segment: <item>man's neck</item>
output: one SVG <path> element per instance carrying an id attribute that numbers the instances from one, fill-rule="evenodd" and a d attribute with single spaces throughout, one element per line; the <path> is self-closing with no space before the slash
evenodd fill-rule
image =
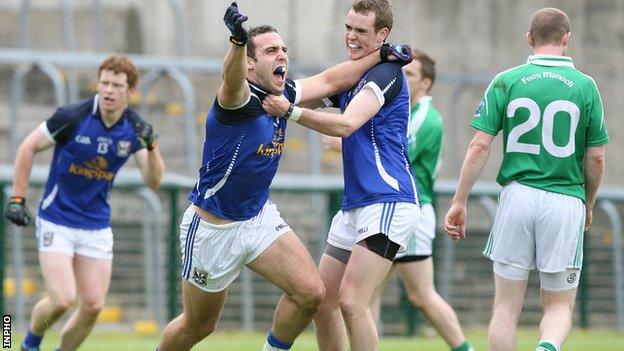
<path id="1" fill-rule="evenodd" d="M 428 93 L 426 92 L 417 92 L 413 94 L 410 99 L 411 101 L 411 108 L 414 108 L 419 102 L 422 97 L 428 96 Z"/>
<path id="2" fill-rule="evenodd" d="M 106 127 L 108 128 L 112 126 L 118 122 L 121 118 L 125 109 L 125 108 L 121 110 L 112 112 L 113 113 L 105 113 L 100 107 L 100 115 L 103 122 Z"/>
<path id="3" fill-rule="evenodd" d="M 536 55 L 547 55 L 564 56 L 565 54 L 565 50 L 566 48 L 562 46 L 549 45 L 545 45 L 543 46 L 537 47 L 533 49 L 533 54 Z"/>

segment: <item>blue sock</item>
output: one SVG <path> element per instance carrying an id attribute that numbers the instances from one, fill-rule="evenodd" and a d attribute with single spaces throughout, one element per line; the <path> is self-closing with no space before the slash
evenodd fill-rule
<path id="1" fill-rule="evenodd" d="M 273 331 L 270 331 L 267 338 L 267 342 L 273 347 L 274 347 L 285 350 L 289 350 L 293 344 L 292 342 L 288 343 L 280 340 L 275 337 L 272 332 Z"/>
<path id="2" fill-rule="evenodd" d="M 40 336 L 36 335 L 29 329 L 27 334 L 23 342 L 23 345 L 27 348 L 38 348 L 40 345 L 43 338 L 43 335 Z"/>
<path id="3" fill-rule="evenodd" d="M 61 351 L 60 348 L 61 347 L 57 348 L 53 351 Z"/>

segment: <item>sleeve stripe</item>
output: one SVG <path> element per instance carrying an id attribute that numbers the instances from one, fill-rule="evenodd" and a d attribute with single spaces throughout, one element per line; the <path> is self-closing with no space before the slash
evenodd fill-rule
<path id="1" fill-rule="evenodd" d="M 296 105 L 298 105 L 302 97 L 302 88 L 298 80 L 295 80 L 294 83 L 294 88 L 295 92 L 294 103 Z"/>
<path id="2" fill-rule="evenodd" d="M 48 138 L 53 141 L 55 141 L 55 140 L 52 134 L 49 130 L 47 126 L 47 124 L 44 120 L 39 126 L 39 128 L 44 135 Z"/>
<path id="3" fill-rule="evenodd" d="M 365 84 L 364 88 L 368 88 L 371 89 L 377 98 L 380 105 L 380 106 L 384 106 L 385 100 L 384 94 L 377 84 L 374 82 L 370 81 Z"/>

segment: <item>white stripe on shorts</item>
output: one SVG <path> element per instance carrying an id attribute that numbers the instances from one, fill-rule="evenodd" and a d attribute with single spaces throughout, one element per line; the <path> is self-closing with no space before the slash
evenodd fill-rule
<path id="1" fill-rule="evenodd" d="M 184 259 L 183 268 L 183 276 L 187 279 L 189 278 L 190 274 L 192 259 L 193 248 L 194 244 L 195 234 L 199 225 L 199 217 L 197 213 L 195 213 L 191 222 L 187 235 L 185 245 Z"/>

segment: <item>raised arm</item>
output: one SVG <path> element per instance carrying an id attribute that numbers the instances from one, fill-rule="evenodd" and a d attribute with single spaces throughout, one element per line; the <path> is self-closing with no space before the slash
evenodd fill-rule
<path id="1" fill-rule="evenodd" d="M 245 78 L 247 70 L 246 65 L 246 52 L 247 32 L 241 24 L 249 18 L 239 12 L 236 2 L 233 2 L 224 15 L 224 21 L 232 35 L 230 38 L 231 45 L 224 59 L 222 73 L 222 81 L 217 94 L 217 98 L 220 105 L 225 108 L 237 108 L 244 104 L 249 98 L 250 94 L 250 90 Z"/>
<path id="2" fill-rule="evenodd" d="M 402 64 L 406 64 L 412 61 L 412 52 L 409 45 L 400 45 L 384 44 L 380 49 L 375 51 L 360 59 L 343 62 L 311 77 L 299 80 L 298 81 L 302 89 L 302 97 L 300 101 L 299 106 L 314 108 L 322 105 L 321 99 L 337 94 L 350 88 L 357 84 L 365 73 L 380 62 L 396 61 Z"/>
<path id="3" fill-rule="evenodd" d="M 143 148 L 135 152 L 135 158 L 145 182 L 147 186 L 154 190 L 159 188 L 165 168 L 163 160 L 158 148 L 157 136 L 154 133 L 153 127 L 148 123 L 142 120 L 135 122 L 134 128 L 137 139 Z"/>
<path id="4" fill-rule="evenodd" d="M 585 204 L 586 212 L 585 230 L 588 230 L 592 222 L 593 216 L 593 206 L 594 206 L 598 190 L 603 178 L 605 167 L 605 145 L 595 147 L 591 147 L 587 148 L 585 158 L 585 192 L 586 200 Z"/>

